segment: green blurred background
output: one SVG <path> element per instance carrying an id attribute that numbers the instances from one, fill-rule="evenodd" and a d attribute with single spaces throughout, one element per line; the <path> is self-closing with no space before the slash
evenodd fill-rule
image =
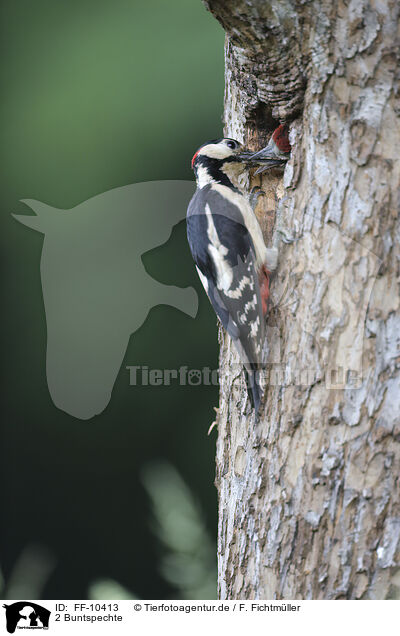
<path id="1" fill-rule="evenodd" d="M 39 266 L 43 237 L 14 222 L 10 212 L 28 213 L 20 199 L 33 198 L 67 209 L 97 194 L 121 185 L 152 180 L 193 178 L 189 163 L 194 150 L 205 140 L 220 136 L 223 93 L 223 31 L 199 0 L 114 0 L 2 0 L 1 127 L 3 298 L 3 410 L 1 426 L 1 502 L 0 595 L 4 598 L 109 598 L 113 595 L 143 598 L 211 598 L 215 593 L 216 494 L 214 484 L 215 433 L 206 436 L 218 398 L 217 387 L 131 387 L 125 365 L 147 365 L 151 368 L 217 367 L 216 319 L 199 284 L 187 246 L 184 221 L 176 226 L 167 245 L 146 254 L 143 260 L 148 272 L 163 283 L 181 286 L 193 285 L 199 291 L 200 309 L 195 320 L 171 307 L 157 306 L 131 340 L 107 409 L 100 416 L 82 422 L 56 409 L 49 398 L 45 374 L 46 331 Z"/>

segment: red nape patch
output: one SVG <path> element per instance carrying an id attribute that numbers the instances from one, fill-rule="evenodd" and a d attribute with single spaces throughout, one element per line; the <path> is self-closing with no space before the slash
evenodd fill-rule
<path id="1" fill-rule="evenodd" d="M 289 140 L 289 129 L 286 124 L 282 124 L 273 132 L 272 139 L 276 144 L 278 148 L 281 152 L 285 152 L 289 153 L 291 150 L 291 146 Z"/>
<path id="2" fill-rule="evenodd" d="M 195 160 L 199 152 L 198 150 L 193 156 L 191 162 L 191 166 L 193 170 Z"/>
<path id="3" fill-rule="evenodd" d="M 270 272 L 263 265 L 259 273 L 259 281 L 261 294 L 261 298 L 263 315 L 265 316 L 267 312 L 268 306 L 268 301 L 270 293 L 269 286 L 269 278 Z"/>

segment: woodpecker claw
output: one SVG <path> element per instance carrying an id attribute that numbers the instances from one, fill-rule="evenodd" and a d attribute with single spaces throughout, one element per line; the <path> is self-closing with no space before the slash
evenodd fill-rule
<path id="1" fill-rule="evenodd" d="M 278 245 L 281 241 L 286 244 L 290 244 L 294 242 L 296 240 L 294 236 L 292 235 L 288 229 L 283 226 L 279 225 L 275 228 L 275 232 L 274 245 Z"/>
<path id="2" fill-rule="evenodd" d="M 268 160 L 268 163 L 259 167 L 255 172 L 254 174 L 255 176 L 264 172 L 265 172 L 270 169 L 276 167 L 280 167 L 284 168 L 286 161 L 287 160 Z"/>
<path id="3" fill-rule="evenodd" d="M 249 201 L 251 206 L 253 210 L 254 211 L 257 205 L 259 197 L 265 195 L 265 192 L 258 186 L 256 186 L 251 189 L 249 196 Z"/>

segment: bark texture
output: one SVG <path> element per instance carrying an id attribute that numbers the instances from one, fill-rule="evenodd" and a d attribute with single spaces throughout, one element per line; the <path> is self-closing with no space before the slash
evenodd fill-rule
<path id="1" fill-rule="evenodd" d="M 400 397 L 399 204 L 400 196 L 399 3 L 394 0 L 312 0 L 210 0 L 205 3 L 226 30 L 226 72 L 225 133 L 260 149 L 279 121 L 291 121 L 292 155 L 283 175 L 268 172 L 261 181 L 266 195 L 257 206 L 268 244 L 276 210 L 297 240 L 282 249 L 278 271 L 272 282 L 272 300 L 267 329 L 268 354 L 266 403 L 258 424 L 250 411 L 242 374 L 237 371 L 238 358 L 227 335 L 221 331 L 221 389 L 218 431 L 216 481 L 219 493 L 219 591 L 221 598 L 298 599 L 383 599 L 400 597 Z"/>

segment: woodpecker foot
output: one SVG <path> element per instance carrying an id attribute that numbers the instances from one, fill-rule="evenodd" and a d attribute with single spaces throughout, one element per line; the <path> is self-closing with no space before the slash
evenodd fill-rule
<path id="1" fill-rule="evenodd" d="M 257 205 L 259 197 L 265 195 L 265 192 L 258 186 L 254 186 L 250 192 L 249 199 L 250 204 L 253 210 L 254 211 Z"/>
<path id="2" fill-rule="evenodd" d="M 275 229 L 273 240 L 273 246 L 278 249 L 281 242 L 287 244 L 292 244 L 296 239 L 290 231 L 285 227 L 281 225 L 277 225 Z"/>

